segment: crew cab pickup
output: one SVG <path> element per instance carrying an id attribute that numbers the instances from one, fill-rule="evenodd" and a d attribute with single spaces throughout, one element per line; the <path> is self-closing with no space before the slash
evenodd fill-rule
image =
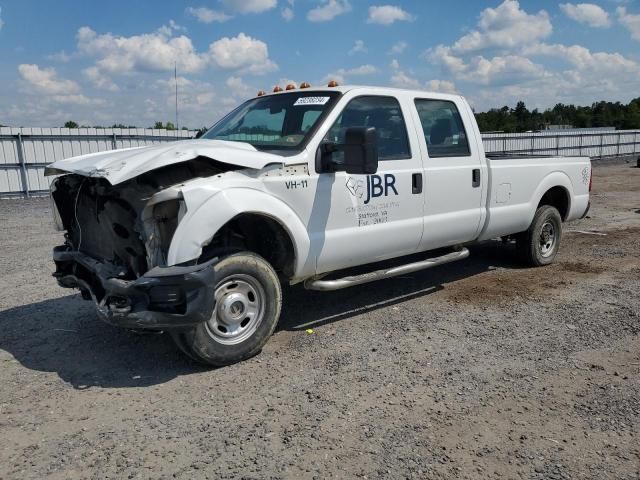
<path id="1" fill-rule="evenodd" d="M 585 216 L 589 206 L 591 167 L 589 158 L 486 156 L 472 109 L 462 96 L 376 87 L 334 86 L 325 88 L 300 88 L 255 96 L 224 117 L 199 139 L 80 156 L 52 163 L 45 173 L 57 176 L 50 187 L 59 229 L 66 231 L 64 245 L 54 248 L 55 276 L 62 287 L 78 288 L 84 298 L 95 302 L 100 316 L 110 323 L 129 328 L 169 331 L 183 352 L 198 361 L 214 365 L 229 365 L 258 353 L 276 327 L 281 309 L 281 283 L 303 283 L 306 288 L 327 291 L 387 278 L 466 258 L 469 244 L 499 237 L 514 240 L 523 260 L 532 267 L 551 264 L 558 251 L 563 223 Z M 392 259 L 394 266 L 381 268 L 372 264 Z M 358 265 L 365 273 L 351 274 L 343 272 Z"/>

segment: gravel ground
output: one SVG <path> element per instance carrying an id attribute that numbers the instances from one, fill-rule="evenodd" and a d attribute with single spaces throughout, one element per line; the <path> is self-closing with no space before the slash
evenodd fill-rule
<path id="1" fill-rule="evenodd" d="M 470 260 L 411 275 L 332 293 L 307 292 L 300 288 L 287 288 L 281 326 L 260 355 L 242 364 L 215 370 L 198 367 L 180 354 L 166 335 L 140 336 L 99 322 L 90 303 L 54 284 L 49 250 L 61 240 L 51 227 L 48 199 L 0 201 L 0 269 L 0 479 L 151 478 L 422 478 L 640 479 L 640 169 L 621 165 L 595 167 L 593 205 L 589 218 L 567 226 L 557 264 L 541 269 L 518 268 L 511 247 L 490 242 L 473 248 Z"/>

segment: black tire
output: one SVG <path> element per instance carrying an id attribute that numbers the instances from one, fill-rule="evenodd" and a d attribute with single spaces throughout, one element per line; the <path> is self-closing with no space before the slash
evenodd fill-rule
<path id="1" fill-rule="evenodd" d="M 199 324 L 190 330 L 172 332 L 172 337 L 180 350 L 197 362 L 219 367 L 234 364 L 258 354 L 275 329 L 281 312 L 282 296 L 281 286 L 277 274 L 268 262 L 258 255 L 251 252 L 242 252 L 225 257 L 213 267 L 216 274 L 217 283 L 211 294 L 216 296 L 217 301 L 209 321 Z"/>
<path id="2" fill-rule="evenodd" d="M 516 241 L 517 248 L 522 261 L 527 265 L 534 267 L 549 265 L 554 261 L 559 249 L 562 235 L 562 219 L 559 212 L 555 207 L 545 205 L 538 208 L 535 214 L 532 222 L 528 230 L 518 235 Z"/>

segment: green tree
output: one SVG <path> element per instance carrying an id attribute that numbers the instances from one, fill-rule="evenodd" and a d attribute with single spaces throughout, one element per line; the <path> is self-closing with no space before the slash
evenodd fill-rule
<path id="1" fill-rule="evenodd" d="M 67 121 L 64 125 L 65 128 L 72 128 L 74 129 L 79 127 L 78 123 L 70 120 L 71 121 Z"/>

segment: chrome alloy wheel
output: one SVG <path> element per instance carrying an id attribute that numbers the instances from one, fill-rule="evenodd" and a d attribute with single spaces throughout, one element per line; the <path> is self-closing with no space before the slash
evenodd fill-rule
<path id="1" fill-rule="evenodd" d="M 206 324 L 208 332 L 217 342 L 229 345 L 239 344 L 253 335 L 264 318 L 265 293 L 263 287 L 256 279 L 248 275 L 239 274 L 228 277 L 219 283 L 214 293 L 216 304 L 212 315 Z"/>
<path id="2" fill-rule="evenodd" d="M 545 222 L 542 226 L 540 233 L 539 243 L 540 253 L 543 257 L 547 257 L 552 254 L 557 240 L 557 230 L 552 222 Z"/>

